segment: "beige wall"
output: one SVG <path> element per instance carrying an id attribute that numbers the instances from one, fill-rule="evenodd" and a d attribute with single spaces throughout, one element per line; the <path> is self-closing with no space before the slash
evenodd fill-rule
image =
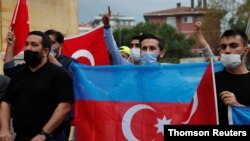
<path id="1" fill-rule="evenodd" d="M 60 31 L 68 36 L 77 35 L 78 33 L 78 0 L 27 0 L 29 13 L 30 30 L 39 30 L 44 31 L 51 28 L 55 29 Z M 4 52 L 6 47 L 6 44 L 5 37 L 7 33 L 11 20 L 17 0 L 0 0 L 0 52 Z M 0 68 L 0 73 L 2 73 L 2 60 L 3 56 L 0 56 L 1 57 Z"/>

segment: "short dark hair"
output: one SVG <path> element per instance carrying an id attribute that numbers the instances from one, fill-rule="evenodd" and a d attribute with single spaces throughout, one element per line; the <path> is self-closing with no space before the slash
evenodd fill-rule
<path id="1" fill-rule="evenodd" d="M 143 33 L 140 37 L 140 45 L 142 41 L 146 39 L 156 39 L 159 43 L 158 45 L 161 51 L 162 50 L 164 49 L 164 42 L 161 37 L 158 36 L 154 34 L 150 33 Z"/>
<path id="2" fill-rule="evenodd" d="M 229 29 L 225 31 L 222 35 L 220 39 L 222 39 L 224 37 L 235 36 L 239 35 L 241 38 L 242 42 L 244 46 L 248 46 L 248 38 L 247 34 L 243 31 L 238 29 Z"/>
<path id="3" fill-rule="evenodd" d="M 45 31 L 45 35 L 46 33 L 49 37 L 49 35 L 54 35 L 57 42 L 60 44 L 64 42 L 64 35 L 60 32 L 56 30 L 52 29 L 48 29 L 50 30 Z"/>
<path id="4" fill-rule="evenodd" d="M 134 40 L 140 40 L 140 35 L 136 35 L 132 37 L 131 40 L 131 41 Z"/>
<path id="5" fill-rule="evenodd" d="M 50 51 L 52 44 L 50 38 L 49 39 L 48 34 L 47 36 L 44 32 L 40 31 L 31 31 L 31 33 L 30 31 L 28 35 L 35 35 L 43 37 L 42 38 L 42 42 L 43 48 L 49 48 Z"/>

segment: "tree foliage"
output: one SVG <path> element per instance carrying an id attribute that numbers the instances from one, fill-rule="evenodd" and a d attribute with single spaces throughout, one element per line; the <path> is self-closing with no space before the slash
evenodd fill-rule
<path id="1" fill-rule="evenodd" d="M 195 42 L 191 39 L 187 39 L 185 35 L 176 31 L 172 26 L 165 24 L 161 24 L 151 23 L 145 22 L 147 23 L 138 23 L 136 26 L 129 28 L 118 29 L 114 30 L 113 34 L 118 46 L 127 45 L 129 45 L 131 40 L 132 36 L 137 35 L 141 33 L 151 33 L 155 34 L 159 36 L 163 39 L 165 44 L 164 49 L 166 50 L 166 54 L 162 62 L 175 63 L 179 63 L 179 59 L 182 58 L 186 57 L 190 57 L 197 56 L 191 52 L 191 49 Z"/>
<path id="2" fill-rule="evenodd" d="M 226 17 L 227 14 L 231 12 L 235 11 L 235 5 L 234 7 L 235 0 L 210 0 L 207 7 L 206 12 L 202 20 L 202 31 L 205 38 L 209 44 L 215 54 L 218 54 L 217 49 L 219 45 L 219 39 L 222 31 L 228 28 L 228 20 Z M 228 15 L 232 15 L 234 13 L 232 13 Z"/>
<path id="3" fill-rule="evenodd" d="M 248 21 L 250 17 L 250 0 L 245 0 L 245 2 L 241 4 L 237 10 L 236 14 L 235 15 L 237 16 L 232 17 L 229 22 L 231 28 L 237 29 L 241 29 L 241 30 L 245 31 L 248 23 Z"/>

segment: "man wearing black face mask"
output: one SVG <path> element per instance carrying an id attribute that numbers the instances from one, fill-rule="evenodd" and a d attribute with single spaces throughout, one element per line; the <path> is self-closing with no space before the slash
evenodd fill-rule
<path id="1" fill-rule="evenodd" d="M 48 36 L 44 33 L 40 31 L 31 31 L 29 34 L 25 44 L 24 55 L 24 59 L 25 63 L 14 67 L 10 65 L 13 64 L 13 52 L 15 40 L 14 36 L 12 32 L 8 32 L 7 39 L 8 47 L 6 53 L 4 68 L 4 72 L 12 78 L 6 93 L 2 98 L 0 116 L 0 123 L 1 127 L 0 132 L 0 140 L 12 140 L 12 136 L 10 130 L 10 118 L 13 118 L 13 127 L 16 134 L 14 141 L 46 140 L 56 140 L 65 141 L 67 140 L 63 131 L 63 122 L 66 116 L 69 112 L 73 101 L 73 91 L 72 80 L 69 74 L 59 66 L 53 64 L 48 61 L 48 56 L 51 46 L 51 42 Z"/>

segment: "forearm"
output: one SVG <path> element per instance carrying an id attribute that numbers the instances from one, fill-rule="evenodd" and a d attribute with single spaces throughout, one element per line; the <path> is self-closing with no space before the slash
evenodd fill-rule
<path id="1" fill-rule="evenodd" d="M 8 44 L 6 50 L 6 52 L 4 62 L 5 63 L 9 62 L 13 60 L 14 56 L 13 53 L 14 55 L 14 44 L 12 45 L 13 44 Z"/>
<path id="2" fill-rule="evenodd" d="M 53 132 L 64 120 L 66 116 L 69 112 L 71 108 L 71 104 L 69 103 L 60 103 L 55 110 L 51 118 L 50 119 L 43 128 L 44 131 L 50 134 L 53 133 Z"/>
<path id="3" fill-rule="evenodd" d="M 104 35 L 107 47 L 108 47 L 108 50 L 112 57 L 113 63 L 116 64 L 129 64 L 121 55 L 118 49 L 118 47 L 113 37 L 111 29 L 105 29 L 104 31 Z"/>
<path id="4" fill-rule="evenodd" d="M 9 104 L 5 102 L 1 102 L 0 105 L 0 130 L 1 132 L 5 131 L 6 132 L 10 132 L 10 106 L 11 108 L 10 104 Z"/>
<path id="5" fill-rule="evenodd" d="M 61 66 L 63 65 L 50 53 L 49 52 L 48 58 L 50 62 L 56 65 Z"/>
<path id="6" fill-rule="evenodd" d="M 199 29 L 197 32 L 196 30 L 196 35 L 197 41 L 200 47 L 203 47 L 208 45 L 208 44 L 203 35 L 201 31 Z"/>
<path id="7" fill-rule="evenodd" d="M 208 44 L 206 45 L 202 48 L 202 52 L 206 62 L 209 62 L 211 59 L 211 57 L 213 61 L 215 61 L 215 57 L 209 45 Z"/>

